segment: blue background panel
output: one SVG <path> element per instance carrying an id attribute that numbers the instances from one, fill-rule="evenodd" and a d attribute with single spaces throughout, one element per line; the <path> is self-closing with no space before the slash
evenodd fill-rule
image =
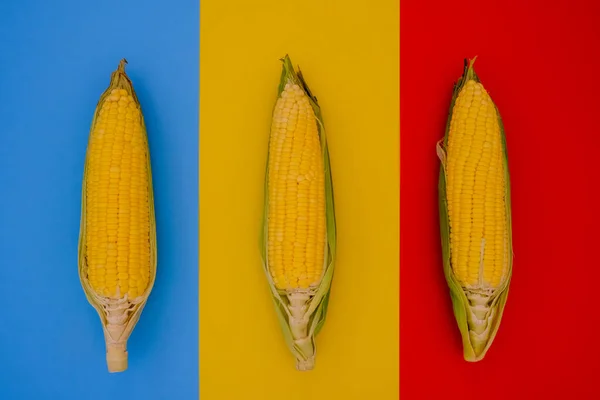
<path id="1" fill-rule="evenodd" d="M 0 297 L 3 311 L 0 321 L 0 398 L 8 400 L 32 399 L 87 400 L 114 398 L 186 400 L 198 398 L 198 101 L 199 1 L 191 0 L 75 1 L 0 0 Z M 158 269 L 156 283 L 142 316 L 129 341 L 129 370 L 118 375 L 106 372 L 104 340 L 99 318 L 85 297 L 77 274 L 77 257 L 83 165 L 92 115 L 98 101 L 121 57 L 128 59 L 127 71 L 138 94 L 147 123 L 153 169 L 158 233 Z"/>

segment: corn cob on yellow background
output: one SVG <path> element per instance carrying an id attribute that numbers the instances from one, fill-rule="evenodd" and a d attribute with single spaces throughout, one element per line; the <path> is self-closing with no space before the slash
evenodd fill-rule
<path id="1" fill-rule="evenodd" d="M 247 398 L 274 399 L 362 399 L 368 397 L 384 400 L 398 398 L 398 350 L 399 133 L 399 4 L 393 0 L 368 3 L 311 0 L 300 3 L 259 0 L 253 2 L 205 0 L 201 2 L 200 44 L 200 396 L 207 400 Z M 264 178 L 271 122 L 281 71 L 281 59 L 286 53 L 302 71 L 322 110 L 331 156 L 338 236 L 337 257 L 327 320 L 324 329 L 317 337 L 317 359 L 314 371 L 298 372 L 283 339 L 261 264 L 259 238 L 263 208 Z"/>

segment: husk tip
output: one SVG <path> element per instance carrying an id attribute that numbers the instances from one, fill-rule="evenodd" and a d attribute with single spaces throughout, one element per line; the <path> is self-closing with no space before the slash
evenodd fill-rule
<path id="1" fill-rule="evenodd" d="M 295 76 L 296 73 L 294 68 L 290 57 L 288 53 L 282 58 L 279 60 L 283 63 L 283 67 L 284 73 L 288 76 Z"/>
<path id="2" fill-rule="evenodd" d="M 124 73 L 125 71 L 125 67 L 128 63 L 126 59 L 124 58 L 122 58 L 119 63 L 117 70 Z"/>
<path id="3" fill-rule="evenodd" d="M 468 60 L 469 66 L 469 68 L 473 68 L 473 66 L 475 62 L 478 57 L 478 55 L 475 55 L 473 58 Z"/>
<path id="4" fill-rule="evenodd" d="M 476 79 L 476 75 L 474 69 L 474 64 L 478 57 L 477 55 L 470 59 L 465 59 L 465 74 L 464 74 L 467 80 Z"/>
<path id="5" fill-rule="evenodd" d="M 289 55 L 289 54 L 286 53 L 284 56 L 279 59 L 280 61 L 284 63 L 289 62 L 291 62 Z"/>

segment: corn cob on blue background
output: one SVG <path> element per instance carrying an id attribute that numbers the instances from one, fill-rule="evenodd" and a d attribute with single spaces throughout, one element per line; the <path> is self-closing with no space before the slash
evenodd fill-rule
<path id="1" fill-rule="evenodd" d="M 0 290 L 3 305 L 0 339 L 0 398 L 8 400 L 36 399 L 194 399 L 198 398 L 198 219 L 198 81 L 199 1 L 179 0 L 168 3 L 156 0 L 108 1 L 99 2 L 22 0 L 0 2 L 0 88 Z M 158 240 L 158 270 L 154 289 L 129 342 L 129 369 L 120 375 L 107 373 L 104 340 L 100 320 L 86 299 L 77 274 L 77 243 L 79 231 L 82 175 L 89 130 L 96 105 L 121 57 L 128 60 L 127 70 L 140 100 L 147 125 L 152 160 Z"/>

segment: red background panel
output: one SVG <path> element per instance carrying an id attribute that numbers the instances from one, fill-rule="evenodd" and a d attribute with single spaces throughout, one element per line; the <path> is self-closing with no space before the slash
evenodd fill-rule
<path id="1" fill-rule="evenodd" d="M 504 399 L 516 394 L 528 399 L 600 399 L 600 289 L 600 213 L 596 194 L 600 179 L 600 1 L 441 1 L 401 0 L 401 253 L 400 360 L 402 400 L 463 398 Z M 505 124 L 512 184 L 514 265 L 513 278 L 504 317 L 497 336 L 484 361 L 469 364 L 463 360 L 460 336 L 453 316 L 449 293 L 442 271 L 437 192 L 439 165 L 434 144 L 443 137 L 453 84 L 462 72 L 464 58 L 477 55 L 476 71 L 498 107 Z"/>

